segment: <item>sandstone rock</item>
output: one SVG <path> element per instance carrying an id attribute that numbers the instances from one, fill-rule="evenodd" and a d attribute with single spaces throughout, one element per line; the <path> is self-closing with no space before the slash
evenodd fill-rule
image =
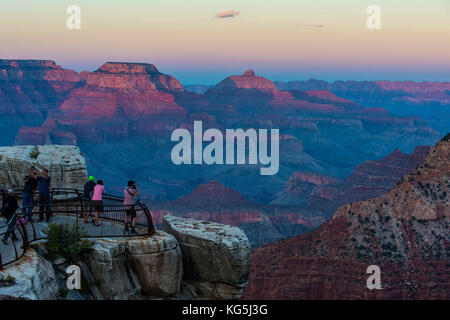
<path id="1" fill-rule="evenodd" d="M 205 299 L 210 300 L 235 300 L 241 297 L 245 287 L 247 283 L 240 285 L 232 285 L 223 283 L 213 282 L 208 282 L 192 281 L 184 280 L 182 286 L 182 291 L 180 295 L 186 299 L 197 299 L 201 300 Z"/>
<path id="2" fill-rule="evenodd" d="M 124 238 L 116 239 L 104 239 L 95 241 L 92 252 L 87 263 L 94 278 L 100 282 L 99 288 L 103 297 L 109 300 L 122 300 L 135 299 L 141 288 L 139 279 L 132 269 L 128 265 L 126 249 L 126 242 Z"/>
<path id="3" fill-rule="evenodd" d="M 52 179 L 52 186 L 56 188 L 68 188 L 81 189 L 87 180 L 87 172 L 85 160 L 79 148 L 74 146 L 52 145 L 37 146 L 40 153 L 36 160 L 28 156 L 35 146 L 22 146 L 0 147 L 0 188 L 6 189 L 11 188 L 18 188 L 23 186 L 23 179 L 28 173 L 29 167 L 34 166 L 38 169 L 47 168 Z"/>
<path id="4" fill-rule="evenodd" d="M 174 296 L 179 292 L 182 278 L 182 261 L 180 248 L 176 239 L 171 235 L 158 230 L 154 236 L 147 238 L 131 239 L 127 241 L 128 249 L 128 259 L 134 267 L 141 281 L 143 294 L 160 297 Z"/>
<path id="5" fill-rule="evenodd" d="M 0 299 L 20 299 L 43 300 L 53 300 L 57 298 L 58 291 L 58 287 L 55 273 L 51 263 L 40 256 L 33 250 L 29 250 L 19 262 L 1 271 L 6 276 L 10 275 L 15 278 L 16 284 L 8 287 L 0 287 Z"/>
<path id="6" fill-rule="evenodd" d="M 169 216 L 165 216 L 163 223 L 162 230 L 174 235 L 180 245 L 183 257 L 184 279 L 189 282 L 189 288 L 188 292 L 194 292 L 195 283 L 198 282 L 198 295 L 191 296 L 191 298 L 209 298 L 202 294 L 211 294 L 212 288 L 219 287 L 224 290 L 218 290 L 215 294 L 215 298 L 220 299 L 226 299 L 232 296 L 236 299 L 240 298 L 243 289 L 247 282 L 251 260 L 251 247 L 247 237 L 242 230 L 238 228 L 205 221 L 187 219 Z M 210 283 L 206 286 L 204 282 Z"/>

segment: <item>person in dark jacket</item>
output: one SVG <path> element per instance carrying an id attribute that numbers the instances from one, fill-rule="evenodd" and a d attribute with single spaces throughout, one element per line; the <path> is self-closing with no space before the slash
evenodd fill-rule
<path id="1" fill-rule="evenodd" d="M 91 201 L 95 186 L 96 186 L 95 179 L 93 176 L 90 176 L 88 182 L 84 185 L 84 189 L 82 201 L 83 201 L 82 215 L 85 222 L 86 223 L 88 223 L 88 219 L 91 214 L 93 209 Z"/>
<path id="2" fill-rule="evenodd" d="M 41 173 L 37 178 L 39 186 L 39 222 L 44 221 L 44 212 L 46 217 L 46 221 L 49 222 L 51 215 L 50 197 L 51 185 L 51 179 L 48 175 L 48 169 L 43 169 Z"/>
<path id="3" fill-rule="evenodd" d="M 32 217 L 33 207 L 33 195 L 38 186 L 37 171 L 35 167 L 31 167 L 29 173 L 24 180 L 23 196 L 22 203 L 22 212 L 23 216 L 27 216 L 28 221 L 33 221 Z"/>
<path id="4" fill-rule="evenodd" d="M 14 230 L 15 226 L 16 228 L 16 223 L 12 219 L 15 213 L 18 208 L 18 203 L 13 191 L 13 190 L 9 189 L 7 195 L 4 200 L 2 206 L 2 214 L 6 219 L 9 224 L 7 228 L 6 232 L 3 238 L 2 237 L 2 241 L 6 246 L 8 243 L 8 238 L 11 236 L 13 240 L 14 241 L 18 240 Z"/>

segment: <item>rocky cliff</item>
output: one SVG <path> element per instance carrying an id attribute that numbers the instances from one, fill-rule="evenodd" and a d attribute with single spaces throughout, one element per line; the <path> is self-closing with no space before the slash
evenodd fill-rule
<path id="1" fill-rule="evenodd" d="M 70 290 L 65 299 L 123 300 L 178 299 L 240 299 L 247 282 L 250 270 L 251 256 L 251 247 L 245 234 L 239 228 L 204 221 L 170 217 L 165 219 L 163 230 L 150 237 L 116 238 L 95 239 L 90 257 L 86 261 L 77 263 L 81 268 L 82 290 Z M 66 291 L 66 270 L 68 264 L 58 258 L 51 263 L 42 256 L 45 252 L 42 246 L 38 245 L 36 250 L 30 249 L 21 260 L 1 271 L 4 276 L 11 276 L 15 278 L 15 283 L 7 285 L 0 284 L 0 299 L 21 299 L 44 300 L 61 299 L 61 291 Z"/>
<path id="2" fill-rule="evenodd" d="M 183 259 L 183 273 L 182 294 L 192 299 L 240 299 L 247 284 L 251 262 L 251 246 L 244 232 L 238 228 L 219 224 L 207 221 L 186 219 L 175 217 L 166 216 L 163 223 L 162 230 L 174 235 L 180 245 Z"/>
<path id="3" fill-rule="evenodd" d="M 54 145 L 44 145 L 40 146 L 22 146 L 0 147 L 0 189 L 18 188 L 23 186 L 23 179 L 28 173 L 30 167 L 33 166 L 40 170 L 46 168 L 49 172 L 49 174 L 52 179 L 52 186 L 56 188 L 68 188 L 81 189 L 87 180 L 87 172 L 85 160 L 79 148 L 74 146 Z M 29 153 L 37 147 L 39 153 L 36 159 L 32 158 Z"/>
<path id="4" fill-rule="evenodd" d="M 331 220 L 327 222 L 311 233 L 257 249 L 253 256 L 252 271 L 245 298 L 258 299 L 449 299 L 450 280 L 448 276 L 450 235 L 450 205 L 448 196 L 450 191 L 450 136 L 446 137 L 432 148 L 425 160 L 419 167 L 403 177 L 395 187 L 384 195 L 374 199 L 348 204 L 340 207 Z M 381 269 L 382 290 L 370 290 L 366 287 L 367 269 L 371 265 L 378 265 Z"/>
<path id="5" fill-rule="evenodd" d="M 415 147 L 414 153 L 406 154 L 397 149 L 389 155 L 379 160 L 371 160 L 363 163 L 357 166 L 351 175 L 344 180 L 339 180 L 329 176 L 317 174 L 310 172 L 295 172 L 290 178 L 286 184 L 285 188 L 272 203 L 277 204 L 291 205 L 316 206 L 327 206 L 334 212 L 342 204 L 373 198 L 382 195 L 387 192 L 406 174 L 417 168 L 425 159 L 431 147 L 425 146 Z"/>
<path id="6" fill-rule="evenodd" d="M 396 148 L 404 152 L 411 152 L 418 145 L 433 145 L 439 138 L 439 133 L 430 127 L 429 123 L 417 118 L 398 116 L 385 111 L 383 103 L 364 104 L 340 94 L 330 88 L 317 86 L 307 90 L 281 90 L 270 80 L 249 70 L 240 75 L 232 75 L 211 88 L 204 94 L 185 92 L 180 82 L 173 77 L 162 73 L 152 63 L 108 62 L 93 72 L 78 73 L 64 69 L 49 60 L 3 60 L 0 64 L 0 113 L 5 113 L 0 119 L 0 145 L 61 144 L 79 146 L 86 156 L 89 165 L 96 176 L 108 176 L 110 190 L 121 191 L 124 174 L 137 179 L 142 191 L 169 201 L 190 193 L 200 179 L 207 181 L 216 180 L 254 201 L 268 203 L 282 190 L 291 175 L 295 172 L 310 172 L 342 179 L 349 175 L 356 166 L 367 160 L 384 157 Z M 228 128 L 275 128 L 280 130 L 280 161 L 282 168 L 278 175 L 270 178 L 260 176 L 256 167 L 250 166 L 173 166 L 170 157 L 172 145 L 169 134 L 178 127 L 192 130 L 193 120 L 202 120 L 204 127 L 224 130 Z M 369 98 L 371 88 L 379 90 L 380 85 L 371 83 L 366 89 Z M 442 117 L 441 123 L 436 126 L 439 130 L 447 125 Z"/>

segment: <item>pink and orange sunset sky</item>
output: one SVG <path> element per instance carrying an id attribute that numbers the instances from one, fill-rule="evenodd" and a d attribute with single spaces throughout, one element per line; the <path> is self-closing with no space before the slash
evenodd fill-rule
<path id="1" fill-rule="evenodd" d="M 302 80 L 313 78 L 328 80 L 417 80 L 450 81 L 450 0 L 316 0 L 312 1 L 294 0 L 226 0 L 133 0 L 121 1 L 91 0 L 2 0 L 0 4 L 0 58 L 34 59 L 52 59 L 64 67 L 78 70 L 94 70 L 106 61 L 152 62 L 163 72 L 175 76 L 185 84 L 203 83 L 214 84 L 231 74 L 238 74 L 251 67 L 259 74 L 274 80 Z M 81 30 L 66 29 L 67 7 L 73 4 L 81 7 Z M 370 30 L 366 28 L 367 7 L 373 4 L 381 8 L 381 30 Z"/>

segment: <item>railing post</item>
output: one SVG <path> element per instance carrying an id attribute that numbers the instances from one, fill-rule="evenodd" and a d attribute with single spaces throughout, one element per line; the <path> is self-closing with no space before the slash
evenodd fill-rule
<path id="1" fill-rule="evenodd" d="M 23 248 L 25 252 L 29 247 L 29 241 L 27 231 L 25 225 L 23 224 L 21 218 L 20 220 L 20 224 L 22 228 L 23 234 Z M 34 227 L 32 224 L 33 229 L 34 231 Z"/>
<path id="2" fill-rule="evenodd" d="M 145 214 L 147 219 L 148 229 L 148 233 L 149 235 L 153 235 L 155 232 L 155 230 L 151 214 L 149 210 L 145 204 L 139 203 Z"/>

